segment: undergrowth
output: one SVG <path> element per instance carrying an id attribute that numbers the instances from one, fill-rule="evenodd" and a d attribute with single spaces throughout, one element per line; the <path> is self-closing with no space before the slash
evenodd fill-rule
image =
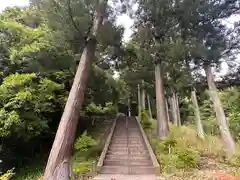
<path id="1" fill-rule="evenodd" d="M 14 174 L 14 169 L 10 169 L 12 170 L 8 170 L 7 172 L 0 176 L 0 180 L 9 180 Z"/>
<path id="2" fill-rule="evenodd" d="M 196 132 L 193 126 L 183 126 L 179 127 L 173 126 L 170 127 L 170 135 L 167 139 L 163 141 L 159 141 L 156 137 L 155 131 L 156 127 L 156 121 L 153 121 L 152 128 L 154 130 L 147 131 L 151 144 L 159 162 L 161 167 L 161 171 L 165 173 L 174 173 L 182 170 L 186 171 L 190 171 L 196 169 L 200 169 L 202 164 L 201 160 L 204 158 L 206 159 L 210 159 L 216 162 L 223 163 L 230 167 L 240 167 L 240 155 L 236 154 L 235 156 L 230 159 L 226 158 L 223 146 L 221 141 L 218 137 L 206 135 L 205 139 L 199 139 L 196 134 Z"/>
<path id="3" fill-rule="evenodd" d="M 102 142 L 103 135 L 106 133 L 106 129 L 110 128 L 112 123 L 111 124 L 112 120 L 104 120 L 104 121 L 97 124 L 91 129 L 90 128 L 89 133 L 85 132 L 80 136 L 77 139 L 75 143 L 75 152 L 73 158 L 72 156 L 73 166 L 73 170 L 75 177 L 78 177 L 82 175 L 90 172 L 95 167 L 104 145 L 104 142 Z"/>
<path id="4" fill-rule="evenodd" d="M 90 172 L 93 167 L 96 163 L 101 152 L 104 144 L 100 142 L 100 139 L 105 132 L 107 128 L 111 126 L 111 124 L 112 120 L 101 120 L 103 121 L 96 122 L 92 128 L 90 128 L 88 132 L 86 131 L 77 138 L 74 147 L 75 150 L 72 159 L 73 172 L 75 177 L 79 177 L 83 174 Z M 32 166 L 28 168 L 24 167 L 24 168 L 14 175 L 14 179 L 19 180 L 42 180 L 43 171 L 43 167 L 41 163 L 41 166 Z M 0 180 L 7 180 L 9 179 L 1 179 L 3 177 L 1 176 L 0 176 Z M 5 175 L 4 177 L 8 174 L 3 174 Z"/>

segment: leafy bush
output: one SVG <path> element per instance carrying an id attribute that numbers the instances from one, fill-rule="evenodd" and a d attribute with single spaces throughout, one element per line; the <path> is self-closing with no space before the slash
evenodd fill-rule
<path id="1" fill-rule="evenodd" d="M 13 169 L 9 170 L 7 172 L 0 176 L 0 180 L 8 180 L 14 175 L 13 170 Z"/>
<path id="2" fill-rule="evenodd" d="M 95 140 L 90 136 L 88 136 L 86 130 L 76 141 L 75 145 L 75 149 L 82 152 L 86 152 L 87 151 L 94 146 L 98 145 L 97 144 L 97 141 Z"/>
<path id="3" fill-rule="evenodd" d="M 26 168 L 27 167 L 23 168 L 17 173 L 16 180 L 31 180 L 35 179 L 40 180 L 43 175 L 43 171 L 42 167 L 32 167 Z"/>
<path id="4" fill-rule="evenodd" d="M 76 151 L 73 157 L 73 171 L 76 176 L 89 172 L 91 169 L 94 161 L 96 161 L 96 157 L 98 157 L 102 150 L 98 143 L 98 142 L 85 132 L 76 140 L 75 147 Z"/>
<path id="5" fill-rule="evenodd" d="M 231 165 L 232 166 L 236 167 L 240 167 L 240 153 L 239 153 L 235 155 L 234 156 L 227 160 L 227 163 Z"/>
<path id="6" fill-rule="evenodd" d="M 152 139 L 151 142 L 161 166 L 162 171 L 169 172 L 173 172 L 177 169 L 184 169 L 193 168 L 197 167 L 199 156 L 197 152 L 188 147 L 183 148 L 179 146 L 179 142 L 177 140 L 174 136 L 171 136 L 164 141 L 160 141 L 156 139 Z"/>
<path id="7" fill-rule="evenodd" d="M 104 107 L 100 105 L 96 105 L 96 104 L 92 102 L 86 107 L 85 112 L 85 114 L 88 115 L 105 115 L 116 114 L 116 110 L 112 103 L 106 103 Z"/>
<path id="8" fill-rule="evenodd" d="M 161 166 L 161 170 L 165 172 L 174 172 L 178 169 L 183 169 L 196 168 L 200 161 L 200 157 L 204 157 L 212 159 L 216 159 L 218 161 L 224 161 L 224 149 L 221 141 L 218 137 L 214 136 L 207 135 L 204 140 L 198 138 L 196 132 L 195 127 L 187 126 L 183 126 L 179 127 L 171 126 L 171 133 L 169 137 L 164 141 L 160 141 L 152 136 L 149 132 L 150 141 Z M 225 162 L 233 166 L 240 164 L 239 157 L 236 156 L 230 160 L 226 161 Z"/>
<path id="9" fill-rule="evenodd" d="M 82 161 L 84 162 L 76 163 L 75 163 L 73 167 L 73 171 L 76 176 L 78 176 L 85 173 L 89 172 L 91 170 L 93 162 L 91 161 Z"/>
<path id="10" fill-rule="evenodd" d="M 199 157 L 198 153 L 195 151 L 189 148 L 185 148 L 187 149 L 177 149 L 176 152 L 178 159 L 178 161 L 176 165 L 177 165 L 176 167 L 180 169 L 189 168 L 196 168 L 198 163 Z"/>
<path id="11" fill-rule="evenodd" d="M 141 120 L 141 122 L 143 129 L 147 130 L 151 129 L 152 125 L 150 118 L 147 112 L 146 111 L 142 111 L 140 116 Z"/>
<path id="12" fill-rule="evenodd" d="M 60 84 L 58 84 L 50 80 L 46 79 L 38 79 L 35 74 L 13 74 L 5 78 L 0 88 L 0 115 L 1 119 L 0 126 L 0 137 L 7 137 L 13 135 L 27 140 L 31 138 L 39 135 L 48 128 L 48 123 L 51 119 L 45 114 L 55 112 L 57 107 L 63 103 L 63 96 L 56 93 L 61 91 L 65 88 Z"/>
<path id="13" fill-rule="evenodd" d="M 26 160 L 29 156 L 35 156 L 35 151 L 32 149 L 38 149 L 40 145 L 39 141 L 53 135 L 49 133 L 51 131 L 50 126 L 56 122 L 51 121 L 58 116 L 56 116 L 63 106 L 66 92 L 63 85 L 50 80 L 46 78 L 40 78 L 35 74 L 12 74 L 5 78 L 0 86 L 0 138 L 2 138 L 1 150 L 4 155 L 2 158 L 5 163 L 3 168 L 6 169 L 15 165 L 15 167 L 22 166 L 21 162 L 26 162 Z"/>

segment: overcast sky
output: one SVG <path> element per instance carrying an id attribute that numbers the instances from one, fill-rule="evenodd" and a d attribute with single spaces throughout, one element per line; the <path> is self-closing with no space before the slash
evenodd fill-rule
<path id="1" fill-rule="evenodd" d="M 132 33 L 131 28 L 132 24 L 133 26 L 133 22 L 127 15 L 123 15 L 118 17 L 117 22 L 118 25 L 123 25 L 125 28 L 124 39 L 125 41 L 129 40 Z M 1 1 L 0 6 L 0 11 L 4 10 L 6 7 L 21 6 L 25 6 L 29 4 L 29 0 L 0 0 Z M 224 21 L 225 24 L 230 27 L 233 26 L 233 23 L 240 20 L 240 15 L 236 15 L 238 16 L 233 16 Z M 222 69 L 221 75 L 222 73 L 224 74 L 228 71 L 228 67 L 227 66 L 223 64 Z"/>
<path id="2" fill-rule="evenodd" d="M 130 28 L 133 24 L 133 22 L 127 15 L 123 15 L 118 17 L 117 24 L 120 25 L 120 24 L 124 26 L 126 30 L 124 36 L 125 39 L 128 40 L 129 40 L 130 36 L 131 36 L 131 32 Z M 1 1 L 0 4 L 0 11 L 4 10 L 6 7 L 21 6 L 25 6 L 29 4 L 29 0 L 0 0 Z"/>
<path id="3" fill-rule="evenodd" d="M 122 25 L 124 26 L 126 30 L 124 35 L 124 39 L 126 40 L 129 40 L 130 37 L 132 32 L 131 33 L 131 29 L 130 29 L 133 24 L 133 21 L 127 15 L 123 15 L 118 17 L 117 22 L 118 25 Z M 21 6 L 25 6 L 29 4 L 29 0 L 1 0 L 2 2 L 0 4 L 0 11 L 4 10 L 6 7 Z M 225 22 L 228 26 L 232 26 L 235 21 L 239 21 L 240 19 L 240 15 L 236 16 L 234 16 L 226 20 Z"/>

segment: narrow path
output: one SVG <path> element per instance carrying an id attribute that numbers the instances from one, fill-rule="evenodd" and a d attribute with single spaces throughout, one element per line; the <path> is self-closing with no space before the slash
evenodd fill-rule
<path id="1" fill-rule="evenodd" d="M 109 147 L 101 169 L 99 174 L 93 180 L 156 180 L 155 169 L 144 141 L 139 127 L 136 118 L 132 117 L 122 117 L 117 120 L 116 125 Z"/>

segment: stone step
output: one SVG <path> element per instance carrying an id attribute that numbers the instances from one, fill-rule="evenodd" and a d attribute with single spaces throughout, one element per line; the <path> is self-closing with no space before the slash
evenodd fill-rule
<path id="1" fill-rule="evenodd" d="M 109 158 L 105 159 L 104 164 L 104 165 L 109 166 L 151 166 L 153 165 L 151 161 L 149 160 L 116 160 L 108 159 Z"/>
<path id="2" fill-rule="evenodd" d="M 103 166 L 100 172 L 100 174 L 155 174 L 155 169 L 153 167 L 145 166 L 128 166 L 130 167 L 126 166 Z"/>
<path id="3" fill-rule="evenodd" d="M 119 143 L 114 143 L 110 144 L 111 149 L 112 148 L 116 147 L 117 148 L 122 147 L 129 148 L 127 147 L 131 148 L 135 148 L 134 147 L 138 148 L 142 147 L 145 148 L 145 145 L 142 143 L 133 143 L 135 144 L 131 143 L 125 143 L 127 144 L 123 143 L 121 144 Z"/>
<path id="4" fill-rule="evenodd" d="M 130 156 L 130 157 L 126 155 L 117 155 L 119 156 L 109 154 L 107 156 L 106 154 L 106 159 L 117 160 L 126 160 L 124 161 L 131 160 L 129 161 L 134 160 L 150 160 L 150 156 L 145 155 L 143 156 Z"/>
<path id="5" fill-rule="evenodd" d="M 132 152 L 124 151 L 126 152 L 120 151 L 109 150 L 107 153 L 107 155 L 115 155 L 119 156 L 120 155 L 124 155 L 129 156 L 127 155 L 136 156 L 149 156 L 149 154 L 147 150 L 146 151 L 138 152 Z"/>
<path id="6" fill-rule="evenodd" d="M 97 175 L 93 180 L 164 180 L 166 179 L 161 179 L 155 175 L 143 175 L 145 174 L 137 175 L 129 175 L 113 174 L 99 174 L 101 175 Z"/>
<path id="7" fill-rule="evenodd" d="M 137 148 L 139 147 L 134 147 L 128 148 L 130 147 L 126 148 L 128 147 L 111 147 L 110 145 L 109 150 L 110 151 L 115 151 L 120 152 L 120 151 L 124 152 L 128 152 L 132 154 L 137 154 L 135 155 L 140 154 L 144 153 L 142 152 L 147 152 L 147 150 L 143 147 Z"/>
<path id="8" fill-rule="evenodd" d="M 103 163 L 103 166 L 100 171 L 100 174 L 108 174 L 113 175 L 111 174 L 132 175 L 130 174 L 136 175 L 140 175 L 144 174 L 147 175 L 151 175 L 155 174 L 155 170 L 148 151 L 142 136 L 141 132 L 135 119 L 127 119 L 125 118 L 117 121 L 115 130 L 112 137 L 106 156 Z"/>
<path id="9" fill-rule="evenodd" d="M 112 141 L 112 142 L 119 141 L 125 142 L 134 141 L 139 142 L 137 141 L 142 142 L 143 142 L 142 138 L 138 137 L 140 138 L 114 138 L 113 136 Z"/>
<path id="10" fill-rule="evenodd" d="M 146 144 L 142 141 L 144 140 L 115 140 L 111 142 L 111 144 L 115 143 L 116 144 L 126 144 L 124 143 L 133 144 L 141 144 L 139 143 L 144 144 Z"/>

